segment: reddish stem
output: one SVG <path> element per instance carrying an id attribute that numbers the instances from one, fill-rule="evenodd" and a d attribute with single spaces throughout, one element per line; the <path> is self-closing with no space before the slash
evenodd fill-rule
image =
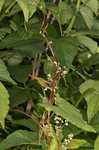
<path id="1" fill-rule="evenodd" d="M 58 75 L 57 70 L 54 77 L 54 80 L 52 82 L 52 90 L 50 94 L 50 98 L 49 103 L 52 104 L 53 103 L 53 99 L 54 93 L 56 82 Z"/>
<path id="2" fill-rule="evenodd" d="M 37 120 L 29 114 L 21 110 L 13 108 L 8 109 L 11 111 L 18 112 L 25 115 L 26 116 L 30 118 L 36 123 L 37 123 L 40 128 L 40 126 L 42 124 L 40 124 L 38 120 Z"/>
<path id="3" fill-rule="evenodd" d="M 40 64 L 39 64 L 35 72 L 35 75 L 33 76 L 38 76 L 39 71 L 40 67 Z M 41 54 L 40 52 L 38 60 L 40 61 L 42 56 L 42 52 Z"/>

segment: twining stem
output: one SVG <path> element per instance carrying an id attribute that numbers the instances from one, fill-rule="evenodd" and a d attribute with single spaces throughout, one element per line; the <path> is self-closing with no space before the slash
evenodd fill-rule
<path id="1" fill-rule="evenodd" d="M 75 15 L 74 15 L 71 20 L 70 24 L 69 25 L 64 33 L 69 33 L 71 31 L 76 19 L 76 15 Z M 81 0 L 77 0 L 76 10 L 76 14 L 78 13 L 80 8 L 80 4 Z"/>
<path id="2" fill-rule="evenodd" d="M 50 95 L 49 103 L 52 104 L 53 102 L 53 97 L 54 95 L 56 82 L 58 75 L 57 70 L 54 77 L 54 78 L 52 82 L 52 89 Z"/>
<path id="3" fill-rule="evenodd" d="M 37 123 L 40 128 L 40 126 L 41 125 L 38 120 L 33 117 L 29 114 L 21 110 L 13 108 L 8 109 L 11 111 L 18 112 L 25 115 L 26 116 L 30 118 L 36 123 Z"/>
<path id="4" fill-rule="evenodd" d="M 16 1 L 14 0 L 12 2 L 6 9 L 0 17 L 0 21 L 2 21 L 7 14 L 8 14 L 10 10 L 16 3 Z"/>

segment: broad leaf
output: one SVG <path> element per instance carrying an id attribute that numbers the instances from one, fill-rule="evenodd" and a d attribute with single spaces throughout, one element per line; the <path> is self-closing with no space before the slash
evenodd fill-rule
<path id="1" fill-rule="evenodd" d="M 24 14 L 25 21 L 28 22 L 29 18 L 34 14 L 37 8 L 37 6 L 40 1 L 41 0 L 27 0 L 29 1 L 25 0 L 19 0 L 17 1 L 22 10 Z"/>
<path id="2" fill-rule="evenodd" d="M 77 149 L 78 150 L 95 150 L 91 147 L 79 147 L 81 148 Z"/>
<path id="3" fill-rule="evenodd" d="M 9 106 L 9 97 L 8 92 L 2 83 L 0 81 L 0 122 L 3 128 L 4 128 L 5 124 L 4 121 L 6 116 L 8 112 Z"/>
<path id="4" fill-rule="evenodd" d="M 44 47 L 42 43 L 42 40 L 40 35 L 39 32 L 36 31 L 37 29 L 36 30 L 34 25 L 32 30 L 31 28 L 27 33 L 25 30 L 23 30 L 19 32 L 15 32 L 9 35 L 3 40 L 0 43 L 0 49 L 4 49 L 5 48 L 9 49 L 10 48 L 14 50 L 13 52 L 14 54 L 17 53 L 23 56 L 27 56 L 26 57 L 28 56 L 33 58 L 34 56 L 35 58 L 35 55 L 41 52 L 43 52 L 41 51 L 45 48 Z M 35 25 L 38 27 L 38 24 Z"/>
<path id="5" fill-rule="evenodd" d="M 82 16 L 83 17 L 85 22 L 89 29 L 91 29 L 92 26 L 94 21 L 93 13 L 90 8 L 89 8 L 85 6 L 86 7 L 82 7 L 80 10 L 80 12 Z"/>
<path id="6" fill-rule="evenodd" d="M 32 65 L 31 64 L 27 64 L 23 65 L 25 64 L 22 64 L 14 66 L 9 66 L 8 69 L 10 73 L 13 78 L 14 79 L 19 82 L 21 83 L 25 83 L 29 78 L 29 76 L 32 72 Z"/>
<path id="7" fill-rule="evenodd" d="M 41 104 L 41 106 L 45 107 L 45 109 L 49 110 L 47 111 L 52 111 L 61 116 L 65 119 L 67 120 L 74 125 L 77 126 L 77 127 L 90 132 L 95 132 L 95 131 L 91 126 L 87 124 L 87 122 L 83 120 L 82 116 L 79 110 L 74 107 L 73 105 L 69 103 L 65 100 L 59 97 L 58 99 L 57 97 L 57 105 L 55 106 L 48 104 Z"/>
<path id="8" fill-rule="evenodd" d="M 1 11 L 3 6 L 5 2 L 5 0 L 0 0 L 0 13 Z"/>
<path id="9" fill-rule="evenodd" d="M 44 64 L 44 73 L 54 75 L 55 71 L 56 71 L 56 67 L 55 64 L 49 61 L 46 61 Z"/>
<path id="10" fill-rule="evenodd" d="M 18 130 L 12 133 L 13 134 L 8 135 L 8 137 L 1 142 L 0 145 L 0 150 L 5 150 L 12 147 L 25 144 L 36 144 L 37 136 L 37 134 L 36 133 L 24 130 Z"/>
<path id="11" fill-rule="evenodd" d="M 17 1 L 22 10 L 24 14 L 25 21 L 28 22 L 29 18 L 29 11 L 28 4 L 27 6 L 28 0 L 27 2 L 24 0 L 19 0 Z"/>
<path id="12" fill-rule="evenodd" d="M 83 93 L 87 90 L 89 89 L 93 89 L 93 91 L 92 92 L 85 95 L 85 98 L 87 102 L 88 107 L 87 112 L 88 117 L 88 121 L 90 121 L 99 110 L 99 81 L 93 80 L 89 80 L 85 81 L 85 82 L 81 84 L 80 88 L 80 92 Z"/>
<path id="13" fill-rule="evenodd" d="M 98 52 L 97 51 L 98 46 L 97 42 L 90 38 L 86 36 L 79 36 L 77 37 L 79 41 L 79 42 L 89 49 L 91 52 L 92 53 L 94 54 Z"/>
<path id="14" fill-rule="evenodd" d="M 76 149 L 82 146 L 83 146 L 84 143 L 85 145 L 86 141 L 82 139 L 72 139 L 70 143 L 66 145 L 67 149 Z"/>
<path id="15" fill-rule="evenodd" d="M 95 94 L 95 95 L 91 97 L 88 103 L 87 113 L 88 117 L 88 121 L 90 121 L 95 115 L 99 110 L 99 94 Z"/>
<path id="16" fill-rule="evenodd" d="M 15 86 L 13 87 L 8 89 L 10 97 L 10 103 L 11 107 L 15 107 L 18 106 L 18 105 L 23 103 L 31 99 L 32 98 L 32 94 L 30 89 L 26 88 L 24 88 Z"/>
<path id="17" fill-rule="evenodd" d="M 97 0 L 82 0 L 83 3 L 87 6 L 96 14 L 97 14 L 98 9 L 99 5 L 99 1 Z"/>
<path id="18" fill-rule="evenodd" d="M 99 81 L 95 80 L 88 80 L 86 81 L 80 85 L 80 92 L 83 93 L 88 89 L 93 89 L 93 92 L 87 94 L 85 97 L 87 101 L 88 102 L 89 102 L 91 97 L 96 94 L 99 94 Z"/>
<path id="19" fill-rule="evenodd" d="M 10 76 L 9 71 L 8 73 L 7 68 L 2 59 L 0 59 L 0 80 L 9 82 L 13 84 L 16 84 L 14 80 L 12 80 L 12 78 Z"/>
<path id="20" fill-rule="evenodd" d="M 38 128 L 37 124 L 34 123 L 32 119 L 22 119 L 18 120 L 14 120 L 11 122 L 17 125 L 25 127 L 33 131 L 37 131 L 38 129 Z"/>
<path id="21" fill-rule="evenodd" d="M 43 49 L 42 41 L 38 40 L 26 40 L 28 41 L 24 41 L 20 43 L 13 47 L 14 51 L 14 52 L 18 53 L 23 56 L 28 56 L 33 58 L 34 57 L 36 56 L 34 55 L 41 53 Z"/>
<path id="22" fill-rule="evenodd" d="M 94 147 L 94 150 L 99 150 L 99 135 L 96 139 Z"/>
<path id="23" fill-rule="evenodd" d="M 98 131 L 99 133 L 99 113 L 97 113 L 91 121 L 90 123 L 92 127 L 93 126 L 97 133 Z"/>
<path id="24" fill-rule="evenodd" d="M 90 66 L 99 64 L 99 54 L 98 53 L 94 55 L 87 60 L 84 64 L 86 67 L 92 67 Z"/>
<path id="25" fill-rule="evenodd" d="M 61 24 L 64 24 L 68 22 L 69 20 L 73 15 L 73 11 L 71 7 L 70 8 L 70 4 L 69 6 L 66 2 L 63 2 L 59 3 L 58 9 L 60 17 L 60 20 Z M 58 15 L 58 14 L 57 13 L 57 15 Z"/>
<path id="26" fill-rule="evenodd" d="M 50 6 L 48 5 L 47 7 L 52 13 L 55 18 L 56 16 L 56 18 L 59 23 L 60 24 L 64 24 L 68 22 L 69 20 L 73 15 L 73 11 L 71 7 L 70 8 L 70 4 L 69 6 L 66 2 L 62 2 L 60 3 L 59 3 L 58 7 L 56 6 Z"/>
<path id="27" fill-rule="evenodd" d="M 64 24 L 68 22 L 73 15 L 73 11 L 70 5 L 69 6 L 66 2 L 63 2 L 59 3 L 58 7 L 56 6 L 52 6 L 54 5 L 50 6 L 48 5 L 47 7 L 51 12 L 53 15 L 57 20 L 58 21 L 61 33 L 62 33 L 62 29 L 61 24 Z"/>
<path id="28" fill-rule="evenodd" d="M 77 53 L 78 49 L 78 40 L 76 38 L 68 37 L 64 37 L 66 38 L 61 38 L 54 41 L 53 44 L 53 48 L 55 55 L 57 59 L 60 63 L 61 66 L 66 66 L 70 67 L 71 66 L 74 59 Z"/>

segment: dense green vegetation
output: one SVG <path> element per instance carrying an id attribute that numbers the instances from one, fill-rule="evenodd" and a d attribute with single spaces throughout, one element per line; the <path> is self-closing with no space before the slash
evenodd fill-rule
<path id="1" fill-rule="evenodd" d="M 70 150 L 74 149 L 77 150 L 99 150 L 99 46 L 99 4 L 98 0 L 0 0 L 0 150 Z"/>

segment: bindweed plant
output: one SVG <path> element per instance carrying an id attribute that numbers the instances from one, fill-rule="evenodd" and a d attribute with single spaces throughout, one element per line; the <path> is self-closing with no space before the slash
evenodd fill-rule
<path id="1" fill-rule="evenodd" d="M 0 150 L 74 150 L 98 150 L 99 144 L 99 67 L 99 11 L 99 0 L 12 0 L 0 0 Z"/>

